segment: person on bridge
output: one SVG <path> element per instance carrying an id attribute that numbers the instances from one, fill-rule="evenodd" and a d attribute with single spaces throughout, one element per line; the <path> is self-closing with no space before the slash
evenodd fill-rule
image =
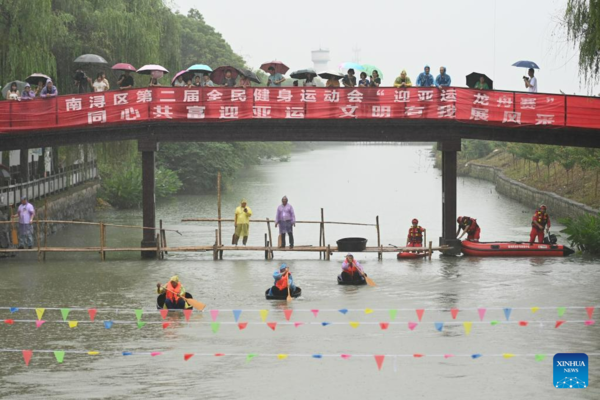
<path id="1" fill-rule="evenodd" d="M 19 223 L 19 227 L 18 248 L 23 250 L 26 246 L 29 249 L 31 249 L 33 245 L 33 222 L 35 215 L 35 210 L 33 205 L 29 203 L 27 197 L 23 196 L 21 200 L 21 205 L 19 205 L 17 212 Z"/>
<path id="2" fill-rule="evenodd" d="M 535 69 L 531 68 L 528 71 L 528 76 L 530 77 L 523 77 L 524 81 L 526 87 L 528 92 L 537 93 L 538 91 L 537 78 L 535 78 L 534 74 L 534 70 Z"/>
<path id="3" fill-rule="evenodd" d="M 269 78 L 268 76 L 267 86 L 271 86 L 280 87 L 281 85 L 286 79 L 281 73 L 276 73 L 275 69 L 273 66 L 269 66 L 268 68 Z"/>
<path id="4" fill-rule="evenodd" d="M 348 254 L 342 264 L 342 272 L 341 276 L 343 281 L 360 281 L 364 279 L 361 275 L 361 273 L 366 276 L 363 268 L 357 260 L 355 260 L 352 254 Z"/>
<path id="5" fill-rule="evenodd" d="M 459 240 L 463 237 L 466 232 L 467 234 L 467 240 L 475 242 L 479 242 L 481 230 L 477 223 L 476 219 L 466 216 L 459 216 L 457 220 L 458 225 L 458 229 L 456 234 Z M 463 233 L 459 236 L 458 235 L 462 229 Z"/>
<path id="6" fill-rule="evenodd" d="M 222 82 L 221 81 L 221 86 L 228 87 L 232 87 L 232 88 L 236 86 L 236 79 L 232 77 L 232 71 L 229 69 L 227 69 L 225 75 Z"/>
<path id="7" fill-rule="evenodd" d="M 451 78 L 446 72 L 446 67 L 442 66 L 441 68 L 440 66 L 440 74 L 436 77 L 435 81 L 435 85 L 438 89 L 451 86 Z"/>
<path id="8" fill-rule="evenodd" d="M 107 86 L 106 81 L 103 77 L 102 73 L 97 73 L 97 77 L 92 86 L 95 93 L 96 92 L 103 92 L 108 90 L 110 86 Z"/>
<path id="9" fill-rule="evenodd" d="M 348 68 L 347 74 L 343 77 L 342 82 L 345 88 L 346 87 L 355 87 L 357 83 L 354 69 L 350 68 L 349 70 Z"/>
<path id="10" fill-rule="evenodd" d="M 163 286 L 160 282 L 157 285 L 157 294 L 165 294 L 165 308 L 172 309 L 181 309 L 190 308 L 187 304 L 184 299 L 185 295 L 185 290 L 179 280 L 179 276 L 175 275 L 170 278 L 170 281 Z"/>
<path id="11" fill-rule="evenodd" d="M 290 293 L 293 293 L 296 289 L 292 276 L 286 264 L 285 263 L 280 266 L 280 268 L 273 273 L 274 283 L 270 290 L 270 295 L 284 294 L 287 295 L 288 285 L 290 289 Z"/>
<path id="12" fill-rule="evenodd" d="M 433 75 L 430 74 L 430 68 L 427 64 L 424 68 L 424 72 L 420 73 L 417 80 L 416 85 L 416 86 L 425 87 L 429 87 L 434 86 L 434 80 Z"/>
<path id="13" fill-rule="evenodd" d="M 233 236 L 232 244 L 237 246 L 240 237 L 244 238 L 243 239 L 243 245 L 246 245 L 247 243 L 249 232 L 249 223 L 252 212 L 245 199 L 241 199 L 241 205 L 236 208 L 235 213 L 234 224 L 235 228 L 235 232 Z"/>
<path id="14" fill-rule="evenodd" d="M 482 75 L 481 75 L 478 82 L 475 84 L 474 88 L 477 89 L 484 90 L 488 90 L 490 89 L 488 84 L 486 81 L 484 76 Z"/>
<path id="15" fill-rule="evenodd" d="M 371 77 L 370 84 L 371 87 L 379 87 L 381 84 L 381 79 L 377 70 L 373 70 Z"/>
<path id="16" fill-rule="evenodd" d="M 279 227 L 279 232 L 281 239 L 281 243 L 278 247 L 285 248 L 286 244 L 286 234 L 289 234 L 290 250 L 294 247 L 293 227 L 295 227 L 296 219 L 293 207 L 288 202 L 287 196 L 282 197 L 282 204 L 278 206 L 276 214 L 275 222 L 275 227 Z"/>
<path id="17" fill-rule="evenodd" d="M 54 87 L 52 80 L 48 79 L 45 86 L 44 87 L 41 91 L 40 96 L 42 98 L 50 98 L 55 97 L 58 95 L 58 91 L 56 87 L 55 85 Z"/>
<path id="18" fill-rule="evenodd" d="M 128 89 L 132 88 L 134 85 L 134 80 L 129 71 L 126 70 L 119 78 L 117 82 L 117 84 L 121 90 Z"/>
<path id="19" fill-rule="evenodd" d="M 532 218 L 532 228 L 530 234 L 530 246 L 534 243 L 537 236 L 538 243 L 542 244 L 544 240 L 544 231 L 549 232 L 551 225 L 551 221 L 549 216 L 547 213 L 547 207 L 542 204 L 538 210 L 534 214 Z"/>
<path id="20" fill-rule="evenodd" d="M 400 76 L 396 78 L 394 83 L 394 87 L 398 88 L 402 88 L 411 87 L 412 83 L 405 70 L 402 70 Z"/>
<path id="21" fill-rule="evenodd" d="M 423 247 L 423 235 L 426 230 L 417 224 L 420 222 L 415 217 L 412 221 L 412 226 L 409 228 L 407 240 L 407 247 Z"/>
<path id="22" fill-rule="evenodd" d="M 30 84 L 28 83 L 27 83 L 24 88 L 23 92 L 21 94 L 21 100 L 31 100 L 35 99 L 35 93 L 31 88 Z"/>
<path id="23" fill-rule="evenodd" d="M 367 78 L 367 74 L 365 72 L 361 72 L 360 75 L 360 79 L 358 85 L 360 87 L 368 87 L 370 86 L 370 82 Z"/>
<path id="24" fill-rule="evenodd" d="M 7 99 L 10 100 L 19 101 L 21 96 L 16 82 L 12 82 L 9 90 L 7 93 Z"/>

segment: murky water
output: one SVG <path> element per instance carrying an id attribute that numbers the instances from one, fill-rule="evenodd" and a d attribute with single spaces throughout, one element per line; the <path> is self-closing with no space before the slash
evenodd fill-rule
<path id="1" fill-rule="evenodd" d="M 36 330 L 34 321 L 0 325 L 1 349 L 101 351 L 96 355 L 66 353 L 63 364 L 57 364 L 52 353 L 35 353 L 28 368 L 19 353 L 0 352 L 0 396 L 11 398 L 157 398 L 161 397 L 226 399 L 274 397 L 328 399 L 441 398 L 561 398 L 567 393 L 553 388 L 551 356 L 559 352 L 599 353 L 599 325 L 585 326 L 586 312 L 582 309 L 568 309 L 563 317 L 568 322 L 556 329 L 557 307 L 598 305 L 599 263 L 573 256 L 567 259 L 516 259 L 442 258 L 398 262 L 393 254 L 386 254 L 380 263 L 374 254 L 357 255 L 377 287 L 343 287 L 335 284 L 343 255 L 335 254 L 331 262 L 319 261 L 317 253 L 277 253 L 274 261 L 264 261 L 264 253 L 226 252 L 224 261 L 213 262 L 211 253 L 170 254 L 165 261 L 141 261 L 137 254 L 109 254 L 107 262 L 100 262 L 98 254 L 48 254 L 46 262 L 37 262 L 34 255 L 0 260 L 2 283 L 0 307 L 97 307 L 96 323 L 90 323 L 86 310 L 72 310 L 68 319 L 81 321 L 78 327 L 70 329 L 57 310 L 45 310 L 46 323 Z M 441 229 L 441 177 L 431 164 L 428 147 L 359 145 L 347 144 L 294 154 L 288 163 L 271 162 L 249 169 L 237 183 L 223 194 L 224 216 L 231 216 L 241 197 L 247 198 L 256 218 L 273 217 L 280 198 L 287 194 L 299 220 L 318 220 L 324 207 L 326 220 L 372 223 L 380 216 L 382 243 L 402 244 L 413 216 L 428 229 L 428 239 L 437 242 Z M 459 179 L 459 213 L 477 217 L 482 226 L 482 240 L 528 238 L 531 209 L 500 196 L 488 182 Z M 167 227 L 180 230 L 184 236 L 168 233 L 169 245 L 212 245 L 216 224 L 182 223 L 181 218 L 216 216 L 216 195 L 182 196 L 158 205 L 158 215 Z M 188 324 L 180 313 L 167 316 L 170 326 L 163 330 L 160 315 L 154 311 L 156 282 L 163 282 L 177 273 L 188 290 L 215 310 L 243 309 L 239 320 L 250 324 L 240 331 L 230 311 L 221 311 L 217 320 L 222 322 L 217 334 L 211 331 L 210 314 L 193 314 Z M 272 284 L 271 273 L 285 257 L 304 296 L 291 302 L 291 322 L 305 322 L 299 327 L 286 323 L 282 302 L 266 302 L 263 291 Z M 99 232 L 85 227 L 70 227 L 49 240 L 52 245 L 96 245 Z M 326 226 L 327 243 L 348 236 L 365 236 L 375 246 L 376 234 L 374 227 Z M 593 399 L 600 397 L 600 357 L 590 357 L 590 388 L 567 394 L 572 398 Z M 98 212 L 95 219 L 113 223 L 140 224 L 140 211 Z M 109 244 L 138 246 L 141 239 L 138 231 L 108 228 Z M 296 244 L 318 245 L 318 225 L 297 225 Z M 21 310 L 13 314 L 0 308 L 0 319 L 36 320 L 35 310 Z M 263 245 L 266 226 L 252 224 L 250 244 Z M 513 307 L 510 321 L 528 321 L 528 327 L 514 323 L 492 326 L 489 321 L 505 321 L 504 307 Z M 261 322 L 260 309 L 270 310 L 266 320 L 280 323 L 274 332 Z M 317 353 L 327 355 L 352 354 L 351 359 L 298 357 Z M 142 319 L 149 323 L 138 330 L 133 309 L 147 310 Z M 388 309 L 399 309 L 393 324 L 383 331 L 377 323 L 390 321 Z M 422 321 L 411 331 L 407 322 L 419 322 L 414 309 L 426 308 Z M 377 368 L 372 354 L 387 354 L 381 372 Z M 121 351 L 164 353 L 153 358 L 148 354 L 122 356 Z M 133 322 L 104 329 L 103 320 Z M 479 322 L 477 308 L 488 307 L 484 324 Z M 445 310 L 455 307 L 461 309 L 455 322 Z M 223 239 L 226 243 L 233 232 L 233 224 L 228 224 Z M 531 354 L 526 357 L 502 358 L 502 353 Z M 474 321 L 470 335 L 465 335 L 464 322 Z M 548 354 L 546 361 L 536 361 L 532 354 Z M 442 332 L 436 331 L 434 322 L 446 322 Z M 283 353 L 291 356 L 283 361 L 272 355 Z M 478 360 L 458 355 L 484 354 Z M 390 357 L 420 353 L 426 357 Z M 259 354 L 247 363 L 245 354 Z M 183 353 L 197 354 L 184 362 Z M 350 327 L 349 321 L 362 322 L 357 328 Z M 225 352 L 225 357 L 201 356 Z M 529 307 L 543 307 L 535 314 Z M 320 309 L 316 318 L 309 310 Z M 345 316 L 337 309 L 350 309 Z M 443 354 L 457 355 L 444 360 Z"/>

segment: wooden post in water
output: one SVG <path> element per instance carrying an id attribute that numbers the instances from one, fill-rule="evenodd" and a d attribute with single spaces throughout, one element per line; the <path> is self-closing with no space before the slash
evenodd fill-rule
<path id="1" fill-rule="evenodd" d="M 268 237 L 266 232 L 265 235 L 264 240 L 265 248 L 269 247 L 268 246 Z M 268 260 L 268 250 L 265 250 L 265 260 Z"/>
<path id="2" fill-rule="evenodd" d="M 102 221 L 99 226 L 100 226 L 100 249 L 101 261 L 105 261 L 105 250 L 104 252 L 105 244 L 105 229 L 104 224 Z"/>
<path id="3" fill-rule="evenodd" d="M 433 259 L 432 258 L 432 243 L 430 240 L 429 245 L 429 260 Z"/>
<path id="4" fill-rule="evenodd" d="M 159 261 L 161 258 L 161 252 L 162 254 L 161 248 L 161 244 L 160 235 L 158 232 L 156 235 L 156 257 Z"/>
<path id="5" fill-rule="evenodd" d="M 166 232 L 163 228 L 163 223 L 162 219 L 159 220 L 160 226 L 159 230 L 160 234 L 161 242 L 161 246 L 162 248 L 166 248 L 167 247 L 166 236 Z M 162 253 L 168 254 L 167 250 Z"/>
<path id="6" fill-rule="evenodd" d="M 321 229 L 322 245 L 324 246 L 326 245 L 325 232 L 324 214 L 324 210 L 325 209 L 321 208 Z M 324 259 L 328 260 L 329 259 L 327 254 L 326 256 L 324 253 Z"/>
<path id="7" fill-rule="evenodd" d="M 271 259 L 273 259 L 273 251 L 271 250 L 273 246 L 271 230 L 270 226 L 270 222 L 269 218 L 266 219 L 267 223 L 268 231 L 269 249 L 268 253 L 269 253 L 268 257 L 269 261 Z"/>
<path id="8" fill-rule="evenodd" d="M 218 258 L 218 253 L 217 249 L 218 245 L 218 229 L 216 229 L 215 232 L 215 243 L 213 247 L 213 260 L 215 260 L 215 262 Z"/>
<path id="9" fill-rule="evenodd" d="M 37 243 L 38 257 L 38 261 L 42 260 L 41 259 L 40 240 L 40 229 L 39 216 L 37 219 L 37 235 L 36 233 L 37 239 Z"/>
<path id="10" fill-rule="evenodd" d="M 330 261 L 331 252 L 330 245 L 327 245 L 327 249 L 326 260 L 329 261 Z"/>
<path id="11" fill-rule="evenodd" d="M 380 231 L 379 220 L 379 216 L 376 216 L 376 221 L 377 239 L 377 247 L 381 249 Z M 379 253 L 378 251 L 378 260 L 382 260 L 382 255 L 384 254 L 380 251 Z"/>
<path id="12" fill-rule="evenodd" d="M 44 201 L 44 248 L 48 247 L 47 246 L 47 222 L 46 222 L 48 219 L 47 202 L 47 198 L 45 196 Z M 46 252 L 44 252 L 43 255 L 43 259 L 45 262 L 46 256 Z"/>
<path id="13" fill-rule="evenodd" d="M 218 220 L 219 218 L 218 225 L 218 245 L 222 247 L 222 233 L 221 212 L 221 174 L 222 173 L 218 172 L 217 176 L 218 206 Z M 219 252 L 219 259 L 223 260 L 223 252 L 221 249 Z"/>

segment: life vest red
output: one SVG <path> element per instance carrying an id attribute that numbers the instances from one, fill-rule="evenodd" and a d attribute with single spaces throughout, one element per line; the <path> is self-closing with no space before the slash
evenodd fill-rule
<path id="1" fill-rule="evenodd" d="M 408 237 L 410 242 L 417 243 L 422 243 L 423 237 L 423 229 L 421 226 L 413 227 L 412 225 L 409 229 Z"/>
<path id="2" fill-rule="evenodd" d="M 542 212 L 538 210 L 534 215 L 533 217 L 534 221 L 535 221 L 543 227 L 545 227 L 549 221 L 549 217 L 547 213 L 542 213 Z M 532 223 L 533 227 L 537 227 L 536 225 Z"/>
<path id="3" fill-rule="evenodd" d="M 171 300 L 174 304 L 178 302 L 181 298 L 179 295 L 181 291 L 182 286 L 180 282 L 178 282 L 176 287 L 173 287 L 169 281 L 165 286 L 167 290 L 166 293 L 166 299 L 167 299 Z"/>
<path id="4" fill-rule="evenodd" d="M 477 223 L 476 219 L 468 217 L 463 217 L 461 225 L 462 229 L 466 231 L 468 233 L 474 233 L 477 229 L 479 227 Z"/>
<path id="5" fill-rule="evenodd" d="M 288 286 L 288 274 L 286 274 L 280 278 L 275 284 L 276 287 L 281 291 L 285 290 Z"/>

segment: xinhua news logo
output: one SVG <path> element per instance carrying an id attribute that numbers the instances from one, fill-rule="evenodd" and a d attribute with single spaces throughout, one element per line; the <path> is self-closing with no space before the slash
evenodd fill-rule
<path id="1" fill-rule="evenodd" d="M 584 353 L 556 353 L 553 359 L 553 381 L 554 387 L 564 389 L 576 389 L 587 388 L 588 384 L 588 356 Z"/>

